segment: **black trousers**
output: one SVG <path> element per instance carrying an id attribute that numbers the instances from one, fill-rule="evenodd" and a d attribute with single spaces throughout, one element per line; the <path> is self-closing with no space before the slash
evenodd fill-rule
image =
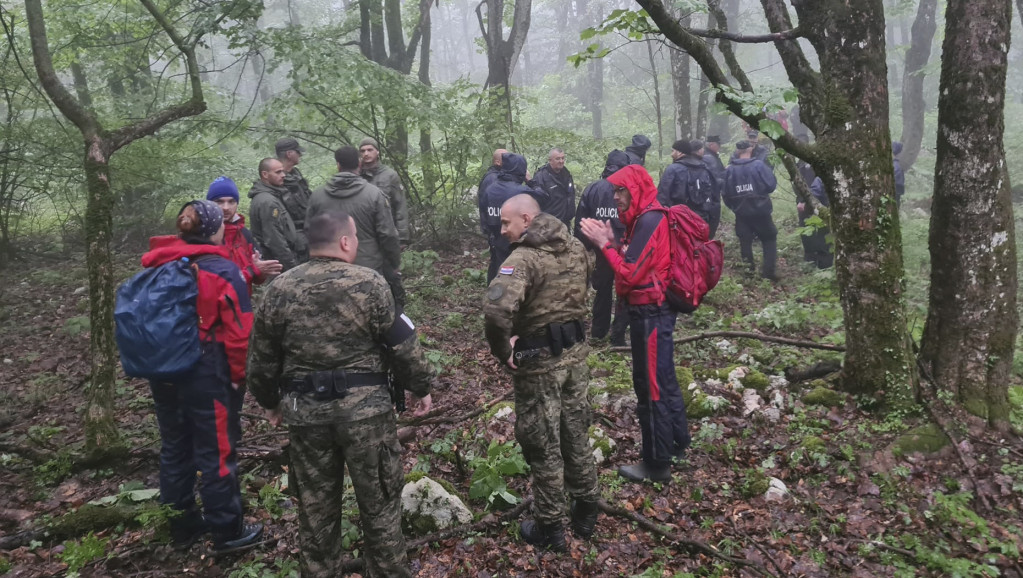
<path id="1" fill-rule="evenodd" d="M 673 335 L 677 314 L 665 305 L 630 305 L 631 327 L 631 344 L 633 360 L 633 382 L 637 400 L 637 416 L 641 427 L 642 441 L 641 454 L 644 462 L 657 467 L 670 464 L 672 458 L 685 450 L 691 443 L 684 400 L 677 380 L 673 352 Z"/>
<path id="2" fill-rule="evenodd" d="M 176 525 L 194 526 L 200 518 L 195 494 L 196 472 L 201 472 L 200 493 L 205 519 L 217 539 L 234 539 L 242 527 L 242 505 L 237 470 L 236 447 L 241 435 L 240 414 L 244 396 L 244 389 L 235 390 L 231 384 L 228 362 L 222 346 L 217 344 L 203 354 L 199 364 L 191 376 L 178 382 L 150 382 L 161 438 L 160 463 L 160 502 L 184 513 L 173 521 Z"/>
<path id="3" fill-rule="evenodd" d="M 804 254 L 804 261 L 808 262 L 812 262 L 820 269 L 825 269 L 830 268 L 833 264 L 833 256 L 828 245 L 826 237 L 829 232 L 829 228 L 817 229 L 812 235 L 801 235 L 800 238 L 803 246 Z M 805 220 L 814 214 L 809 211 L 805 212 L 799 212 L 799 224 L 801 227 L 805 226 Z"/>
<path id="4" fill-rule="evenodd" d="M 747 263 L 751 273 L 756 272 L 756 263 L 753 253 L 753 241 L 758 238 L 761 243 L 763 250 L 763 260 L 761 271 L 761 277 L 772 279 L 776 277 L 777 241 L 777 229 L 770 214 L 751 216 L 742 216 L 736 215 L 735 231 L 740 243 L 740 249 L 743 260 Z"/>
<path id="5" fill-rule="evenodd" d="M 624 302 L 619 298 L 615 306 L 614 273 L 606 259 L 599 252 L 596 257 L 596 265 L 591 279 L 591 283 L 596 292 L 592 308 L 592 320 L 590 332 L 591 336 L 596 339 L 603 339 L 610 331 L 612 340 L 623 340 L 629 325 L 629 315 L 624 309 Z M 614 311 L 614 321 L 612 324 L 612 311 Z"/>
<path id="6" fill-rule="evenodd" d="M 490 236 L 489 242 L 490 246 L 490 261 L 487 276 L 487 285 L 496 277 L 503 262 L 507 259 L 511 252 L 511 245 L 502 235 Z"/>

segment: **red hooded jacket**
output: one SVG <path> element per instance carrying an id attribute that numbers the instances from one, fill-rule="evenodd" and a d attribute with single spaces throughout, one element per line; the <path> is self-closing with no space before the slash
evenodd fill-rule
<path id="1" fill-rule="evenodd" d="M 245 217 L 237 213 L 235 220 L 230 223 L 225 223 L 224 240 L 223 244 L 228 248 L 230 260 L 237 265 L 248 287 L 248 291 L 251 296 L 253 284 L 260 284 L 265 280 L 265 276 L 255 265 L 253 258 L 255 248 L 252 234 L 245 226 Z"/>
<path id="2" fill-rule="evenodd" d="M 248 342 L 253 323 L 253 316 L 250 298 L 245 282 L 237 266 L 230 260 L 228 248 L 224 246 L 187 243 L 177 236 L 169 235 L 150 238 L 150 251 L 142 256 L 143 267 L 156 267 L 168 262 L 187 257 L 193 258 L 204 255 L 217 256 L 196 261 L 199 270 L 197 278 L 198 284 L 197 310 L 199 317 L 200 340 L 207 340 L 212 330 L 212 338 L 224 345 L 233 383 L 244 383 Z"/>
<path id="3" fill-rule="evenodd" d="M 611 185 L 628 189 L 631 196 L 631 202 L 627 210 L 619 216 L 626 229 L 623 247 L 616 247 L 610 243 L 603 248 L 603 252 L 615 273 L 615 291 L 631 305 L 662 304 L 665 300 L 665 288 L 669 279 L 670 259 L 670 233 L 668 223 L 661 211 L 652 211 L 648 209 L 661 207 L 657 200 L 657 189 L 647 171 L 641 165 L 628 165 L 607 178 Z"/>

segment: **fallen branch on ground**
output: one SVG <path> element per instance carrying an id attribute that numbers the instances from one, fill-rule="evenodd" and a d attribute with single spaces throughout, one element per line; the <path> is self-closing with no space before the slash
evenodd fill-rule
<path id="1" fill-rule="evenodd" d="M 599 500 L 599 506 L 601 511 L 608 515 L 619 517 L 634 522 L 642 528 L 651 533 L 669 540 L 673 543 L 683 547 L 693 552 L 701 553 L 730 563 L 748 568 L 761 576 L 778 577 L 758 563 L 746 559 L 729 556 L 717 550 L 705 542 L 687 539 L 663 529 L 654 522 L 638 513 L 629 511 L 623 508 L 612 506 L 603 500 Z"/>
<path id="2" fill-rule="evenodd" d="M 842 352 L 846 351 L 844 346 L 834 345 L 783 337 L 774 336 L 753 332 L 722 331 L 701 333 L 697 335 L 674 338 L 674 344 L 682 344 L 700 340 L 720 337 L 743 338 L 755 339 L 765 342 L 775 343 L 797 347 Z M 631 346 L 615 346 L 607 349 L 611 351 L 631 351 Z"/>
<path id="3" fill-rule="evenodd" d="M 467 413 L 455 416 L 439 417 L 440 416 L 429 415 L 418 418 L 399 419 L 397 423 L 401 426 L 416 426 L 458 423 L 466 421 L 476 417 L 484 413 L 498 404 L 509 399 L 514 391 L 510 389 L 489 404 L 481 406 Z"/>

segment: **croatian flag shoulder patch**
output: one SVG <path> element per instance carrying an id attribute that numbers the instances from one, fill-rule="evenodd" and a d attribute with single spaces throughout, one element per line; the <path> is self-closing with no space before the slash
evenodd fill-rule
<path id="1" fill-rule="evenodd" d="M 507 275 L 512 275 L 514 271 L 514 267 L 501 267 L 500 270 L 500 274 Z"/>

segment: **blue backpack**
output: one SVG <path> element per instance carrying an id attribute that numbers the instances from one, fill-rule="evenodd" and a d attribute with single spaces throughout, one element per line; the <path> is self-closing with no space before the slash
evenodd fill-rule
<path id="1" fill-rule="evenodd" d="M 114 313 L 115 323 L 115 337 L 125 375 L 153 380 L 173 380 L 187 375 L 199 362 L 201 355 L 197 306 L 198 288 L 196 263 L 187 257 L 144 270 L 125 282 L 118 288 Z"/>

